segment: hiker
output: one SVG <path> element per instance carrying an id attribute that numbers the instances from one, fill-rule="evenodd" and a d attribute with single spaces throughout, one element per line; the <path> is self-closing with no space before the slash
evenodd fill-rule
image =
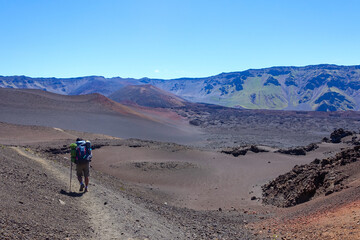
<path id="1" fill-rule="evenodd" d="M 88 190 L 90 171 L 90 163 L 92 156 L 91 149 L 91 145 L 90 141 L 85 141 L 81 138 L 77 138 L 76 141 L 76 147 L 74 143 L 70 145 L 72 149 L 72 162 L 74 159 L 74 161 L 76 165 L 76 171 L 79 183 L 80 183 L 80 190 L 78 191 L 82 191 L 87 192 Z M 85 184 L 83 181 L 83 175 L 84 176 Z"/>

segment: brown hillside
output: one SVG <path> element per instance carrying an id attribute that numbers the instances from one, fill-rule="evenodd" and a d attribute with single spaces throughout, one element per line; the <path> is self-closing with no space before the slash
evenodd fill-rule
<path id="1" fill-rule="evenodd" d="M 184 106 L 187 101 L 175 95 L 148 84 L 149 85 L 130 85 L 120 89 L 109 96 L 113 100 L 118 102 L 130 104 L 136 104 L 141 106 L 152 107 L 168 108 L 173 107 L 179 107 Z"/>
<path id="2" fill-rule="evenodd" d="M 68 95 L 62 95 L 34 89 L 0 89 L 0 101 L 2 105 L 6 106 L 26 108 L 41 108 L 57 110 L 79 111 L 84 112 L 114 112 L 129 116 L 146 117 L 128 107 L 113 101 L 102 95 L 96 93 L 92 94 L 72 96 Z"/>
<path id="3" fill-rule="evenodd" d="M 100 133 L 123 138 L 142 138 L 147 139 L 151 138 L 159 140 L 175 141 L 193 141 L 194 137 L 194 132 L 187 122 L 162 113 L 158 113 L 157 109 L 152 109 L 151 113 L 145 111 L 138 106 L 126 106 L 97 93 L 92 94 L 71 96 L 51 93 L 40 90 L 10 89 L 0 89 L 0 121 L 10 123 L 28 125 L 37 125 L 82 131 Z"/>

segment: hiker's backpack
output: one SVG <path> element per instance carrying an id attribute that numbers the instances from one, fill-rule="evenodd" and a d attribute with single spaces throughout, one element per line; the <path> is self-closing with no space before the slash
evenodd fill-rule
<path id="1" fill-rule="evenodd" d="M 77 145 L 76 150 L 76 159 L 75 163 L 83 163 L 90 162 L 92 157 L 91 149 L 91 145 L 90 141 L 77 141 L 76 144 Z"/>

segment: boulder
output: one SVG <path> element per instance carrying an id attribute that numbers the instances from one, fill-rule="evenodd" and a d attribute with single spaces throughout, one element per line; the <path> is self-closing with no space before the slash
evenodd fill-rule
<path id="1" fill-rule="evenodd" d="M 335 131 L 331 133 L 330 138 L 332 143 L 340 143 L 342 138 L 346 137 L 347 136 L 353 135 L 353 132 L 347 131 L 341 128 L 340 129 L 336 129 Z"/>

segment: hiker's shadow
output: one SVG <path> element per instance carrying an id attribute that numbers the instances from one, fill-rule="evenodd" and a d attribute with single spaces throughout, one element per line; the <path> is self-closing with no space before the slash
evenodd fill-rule
<path id="1" fill-rule="evenodd" d="M 68 192 L 62 189 L 61 188 L 60 194 L 66 195 L 72 197 L 79 197 L 83 196 L 84 192 Z"/>

